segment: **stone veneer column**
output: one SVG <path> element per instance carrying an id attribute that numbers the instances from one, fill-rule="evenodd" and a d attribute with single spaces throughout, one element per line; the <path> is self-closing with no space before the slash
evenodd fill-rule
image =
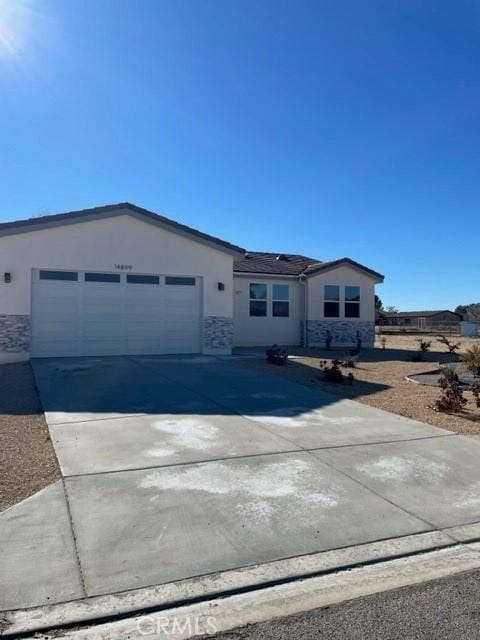
<path id="1" fill-rule="evenodd" d="M 327 332 L 330 331 L 333 339 L 332 346 L 354 346 L 357 342 L 357 332 L 359 332 L 363 347 L 373 347 L 375 339 L 375 323 L 367 321 L 343 320 L 309 320 L 307 323 L 307 330 L 308 344 L 311 346 L 324 346 Z"/>
<path id="2" fill-rule="evenodd" d="M 230 352 L 233 345 L 233 318 L 229 317 L 215 316 L 206 316 L 203 321 L 203 347 L 204 351 L 213 351 Z"/>
<path id="3" fill-rule="evenodd" d="M 0 315 L 0 354 L 12 354 L 24 352 L 29 352 L 30 348 L 30 315 Z"/>

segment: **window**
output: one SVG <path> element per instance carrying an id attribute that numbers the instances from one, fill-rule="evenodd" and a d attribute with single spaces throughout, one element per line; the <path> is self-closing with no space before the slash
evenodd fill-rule
<path id="1" fill-rule="evenodd" d="M 55 280 L 74 281 L 78 281 L 78 273 L 71 271 L 51 271 L 41 270 L 39 276 L 41 280 Z"/>
<path id="2" fill-rule="evenodd" d="M 345 286 L 345 318 L 360 318 L 360 286 Z"/>
<path id="3" fill-rule="evenodd" d="M 127 279 L 127 283 L 136 284 L 157 284 L 158 286 L 160 280 L 159 276 L 145 275 L 132 275 L 128 274 L 126 277 Z"/>
<path id="4" fill-rule="evenodd" d="M 336 285 L 324 285 L 324 317 L 339 317 L 340 299 L 340 287 Z"/>
<path id="5" fill-rule="evenodd" d="M 249 288 L 249 295 L 250 299 L 249 303 L 250 311 L 250 316 L 261 317 L 265 317 L 267 314 L 267 285 L 259 283 L 250 283 Z"/>
<path id="6" fill-rule="evenodd" d="M 120 274 L 102 273 L 85 273 L 85 282 L 98 282 L 119 283 L 120 281 Z"/>
<path id="7" fill-rule="evenodd" d="M 195 282 L 196 282 L 194 277 L 185 277 L 169 276 L 165 276 L 165 285 L 178 285 L 195 286 Z"/>
<path id="8" fill-rule="evenodd" d="M 282 284 L 275 284 L 272 288 L 272 317 L 289 317 L 289 286 Z"/>

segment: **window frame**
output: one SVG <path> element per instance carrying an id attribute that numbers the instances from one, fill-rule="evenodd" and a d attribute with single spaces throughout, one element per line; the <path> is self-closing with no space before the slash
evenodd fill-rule
<path id="1" fill-rule="evenodd" d="M 113 273 L 91 272 L 84 272 L 84 282 L 103 283 L 109 283 L 121 284 L 121 277 L 119 273 Z"/>
<path id="2" fill-rule="evenodd" d="M 290 289 L 289 284 L 281 283 L 272 284 L 272 317 L 277 318 L 290 318 Z M 286 289 L 286 298 L 282 297 L 275 293 L 275 287 L 281 287 Z M 282 306 L 286 305 L 286 313 L 276 313 L 275 310 L 279 305 Z"/>
<path id="3" fill-rule="evenodd" d="M 57 270 L 41 269 L 39 271 L 39 280 L 49 281 L 78 282 L 79 280 L 79 275 L 78 271 Z M 62 275 L 67 277 L 62 277 Z"/>
<path id="4" fill-rule="evenodd" d="M 196 286 L 196 278 L 192 276 L 165 276 L 165 286 Z"/>
<path id="5" fill-rule="evenodd" d="M 358 285 L 346 285 L 344 288 L 344 317 L 349 319 L 353 319 L 360 318 L 361 306 L 361 287 Z M 349 295 L 347 299 L 347 289 L 355 289 L 359 292 L 356 296 Z M 356 314 L 351 312 L 356 309 Z M 356 300 L 352 299 L 356 297 Z"/>
<path id="6" fill-rule="evenodd" d="M 323 318 L 340 318 L 340 285 L 328 284 L 323 284 Z M 327 288 L 335 288 L 337 291 L 337 298 L 333 297 L 327 297 Z M 337 314 L 327 312 L 327 305 L 336 305 Z"/>
<path id="7" fill-rule="evenodd" d="M 154 285 L 160 285 L 160 276 L 147 274 L 126 274 L 126 284 Z"/>
<path id="8" fill-rule="evenodd" d="M 266 283 L 258 282 L 248 282 L 249 290 L 248 288 L 249 296 L 249 317 L 263 318 L 267 316 L 268 308 L 268 286 Z M 252 297 L 252 286 L 260 286 L 265 287 L 265 297 L 260 298 L 255 296 Z M 264 313 L 252 313 L 252 304 L 258 308 L 258 303 L 264 306 Z"/>

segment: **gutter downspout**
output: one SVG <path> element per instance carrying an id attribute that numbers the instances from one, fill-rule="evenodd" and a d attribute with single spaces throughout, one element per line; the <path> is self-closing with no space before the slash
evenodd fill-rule
<path id="1" fill-rule="evenodd" d="M 302 274 L 299 278 L 300 283 L 303 284 L 304 292 L 304 308 L 303 331 L 303 347 L 308 347 L 308 337 L 307 332 L 308 322 L 307 317 L 308 319 L 308 280 Z"/>

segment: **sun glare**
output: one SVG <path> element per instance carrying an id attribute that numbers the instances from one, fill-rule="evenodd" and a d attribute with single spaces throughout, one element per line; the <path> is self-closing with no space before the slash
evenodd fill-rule
<path id="1" fill-rule="evenodd" d="M 32 22 L 32 0 L 0 0 L 0 56 L 21 56 L 27 45 L 29 33 Z"/>

